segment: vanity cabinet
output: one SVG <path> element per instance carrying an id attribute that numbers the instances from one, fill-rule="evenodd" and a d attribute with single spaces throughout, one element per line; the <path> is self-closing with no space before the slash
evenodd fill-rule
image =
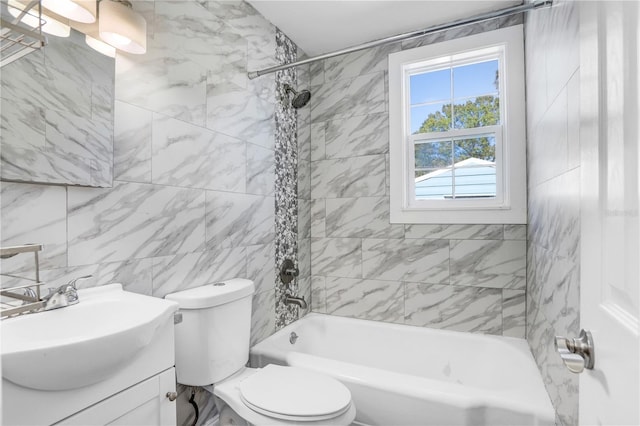
<path id="1" fill-rule="evenodd" d="M 124 291 L 119 283 L 78 291 L 80 303 L 60 309 L 2 320 L 3 342 L 1 409 L 0 425 L 42 426 L 59 424 L 84 426 L 113 424 L 128 425 L 175 425 L 177 421 L 176 412 L 176 401 L 170 401 L 166 394 L 176 390 L 175 361 L 174 317 L 178 305 L 174 302 Z M 8 350 L 16 346 L 30 363 L 23 368 L 19 358 Z M 28 339 L 19 340 L 14 331 L 18 328 L 30 333 Z M 36 327 L 47 327 L 47 333 L 35 333 Z M 14 346 L 6 344 L 6 336 L 13 336 Z M 36 347 L 38 356 L 30 353 Z"/>
<path id="2" fill-rule="evenodd" d="M 110 397 L 56 424 L 58 425 L 73 426 L 100 425 L 121 425 L 134 426 L 171 425 L 176 423 L 176 403 L 169 400 L 167 392 L 175 392 L 175 368 L 171 368 L 161 373 Z"/>

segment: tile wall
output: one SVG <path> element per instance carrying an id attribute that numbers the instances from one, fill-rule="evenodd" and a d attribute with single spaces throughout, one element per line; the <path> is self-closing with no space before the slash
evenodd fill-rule
<path id="1" fill-rule="evenodd" d="M 527 338 L 558 416 L 557 423 L 564 425 L 578 424 L 578 376 L 566 370 L 554 348 L 553 341 L 554 335 L 577 336 L 579 332 L 580 280 L 580 172 L 579 109 L 579 2 L 562 0 L 554 2 L 553 8 L 541 10 L 528 14 L 525 24 L 526 70 L 528 138 L 528 216 L 529 220 L 528 249 Z"/>
<path id="2" fill-rule="evenodd" d="M 311 102 L 310 151 L 307 156 L 300 155 L 299 172 L 299 188 L 308 188 L 310 224 L 310 261 L 313 310 L 329 314 L 453 330 L 521 337 L 525 336 L 526 249 L 526 225 L 417 225 L 389 224 L 389 205 L 387 61 L 388 54 L 401 50 L 521 23 L 523 18 L 517 16 L 487 22 L 410 41 L 370 49 L 325 60 L 311 65 Z"/>
<path id="3" fill-rule="evenodd" d="M 232 277 L 247 277 L 255 281 L 257 289 L 253 299 L 252 344 L 261 340 L 275 331 L 275 249 L 274 186 L 275 162 L 274 143 L 275 77 L 271 75 L 248 81 L 246 71 L 275 65 L 276 28 L 246 3 L 219 1 L 134 1 L 134 8 L 144 14 L 148 24 L 148 53 L 142 56 L 118 54 L 115 66 L 114 180 L 112 189 L 1 182 L 1 245 L 43 242 L 42 279 L 54 287 L 80 275 L 93 274 L 95 279 L 83 284 L 89 286 L 120 282 L 130 291 L 160 297 L 168 293 Z M 187 402 L 189 393 L 182 387 L 178 406 L 179 424 L 192 424 L 193 410 Z M 197 392 L 202 424 L 213 410 L 209 393 Z M 2 262 L 3 273 L 31 270 L 32 264 L 13 259 Z"/>
<path id="4" fill-rule="evenodd" d="M 45 48 L 4 66 L 0 74 L 2 118 L 0 122 L 0 178 L 8 180 L 30 182 L 108 187 L 112 185 L 113 172 L 112 168 L 114 120 L 113 101 L 114 83 L 114 61 L 87 46 L 83 34 L 72 30 L 68 38 L 49 37 L 48 44 Z M 7 2 L 1 2 L 0 9 L 5 10 Z"/>
<path id="5" fill-rule="evenodd" d="M 312 92 L 312 97 L 308 105 L 297 110 L 297 144 L 298 155 L 297 178 L 298 214 L 297 223 L 297 259 L 299 271 L 298 281 L 298 296 L 304 297 L 310 307 L 312 298 L 311 291 L 311 188 L 310 173 L 311 133 L 311 106 L 315 100 L 315 94 Z M 297 74 L 298 90 L 310 89 L 310 65 L 297 67 Z M 305 59 L 305 53 L 299 50 L 298 59 Z"/>

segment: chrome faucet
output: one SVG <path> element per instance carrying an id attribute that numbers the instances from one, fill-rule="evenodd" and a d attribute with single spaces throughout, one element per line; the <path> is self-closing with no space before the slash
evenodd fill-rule
<path id="1" fill-rule="evenodd" d="M 61 308 L 75 304 L 79 302 L 76 284 L 78 280 L 92 278 L 92 274 L 87 276 L 79 277 L 72 280 L 70 282 L 55 289 L 50 288 L 48 295 L 42 298 L 43 306 L 43 310 L 46 311 Z"/>
<path id="2" fill-rule="evenodd" d="M 306 301 L 305 302 L 304 297 L 297 297 L 290 294 L 285 294 L 285 296 L 284 301 L 285 305 L 295 305 L 302 309 L 308 309 L 308 305 Z"/>

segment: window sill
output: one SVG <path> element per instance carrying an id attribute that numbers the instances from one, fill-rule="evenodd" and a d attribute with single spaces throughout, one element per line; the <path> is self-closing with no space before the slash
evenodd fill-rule
<path id="1" fill-rule="evenodd" d="M 507 208 L 492 208 L 455 210 L 413 209 L 391 209 L 390 216 L 390 223 L 395 224 L 466 224 L 470 223 L 481 224 L 527 224 L 527 213 L 526 209 Z"/>

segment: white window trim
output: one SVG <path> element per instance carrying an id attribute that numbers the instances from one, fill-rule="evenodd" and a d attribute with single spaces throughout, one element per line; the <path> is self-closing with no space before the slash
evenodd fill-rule
<path id="1" fill-rule="evenodd" d="M 526 224 L 526 145 L 524 71 L 523 25 L 517 25 L 498 30 L 403 51 L 389 55 L 390 192 L 390 223 L 481 224 Z M 426 206 L 415 198 L 414 165 L 411 160 L 413 147 L 409 150 L 407 144 L 415 139 L 407 133 L 407 123 L 405 91 L 406 85 L 406 69 L 417 68 L 416 63 L 439 58 L 445 66 L 454 56 L 457 60 L 467 54 L 476 59 L 483 49 L 494 50 L 496 46 L 502 46 L 504 50 L 501 73 L 501 92 L 506 102 L 501 102 L 501 115 L 504 125 L 481 128 L 477 132 L 484 133 L 495 131 L 494 127 L 501 127 L 502 149 L 496 151 L 496 164 L 503 164 L 497 170 L 505 175 L 496 177 L 504 187 L 503 196 L 489 203 L 487 199 L 471 200 L 439 200 Z M 455 136 L 456 130 L 441 133 L 441 136 Z"/>

